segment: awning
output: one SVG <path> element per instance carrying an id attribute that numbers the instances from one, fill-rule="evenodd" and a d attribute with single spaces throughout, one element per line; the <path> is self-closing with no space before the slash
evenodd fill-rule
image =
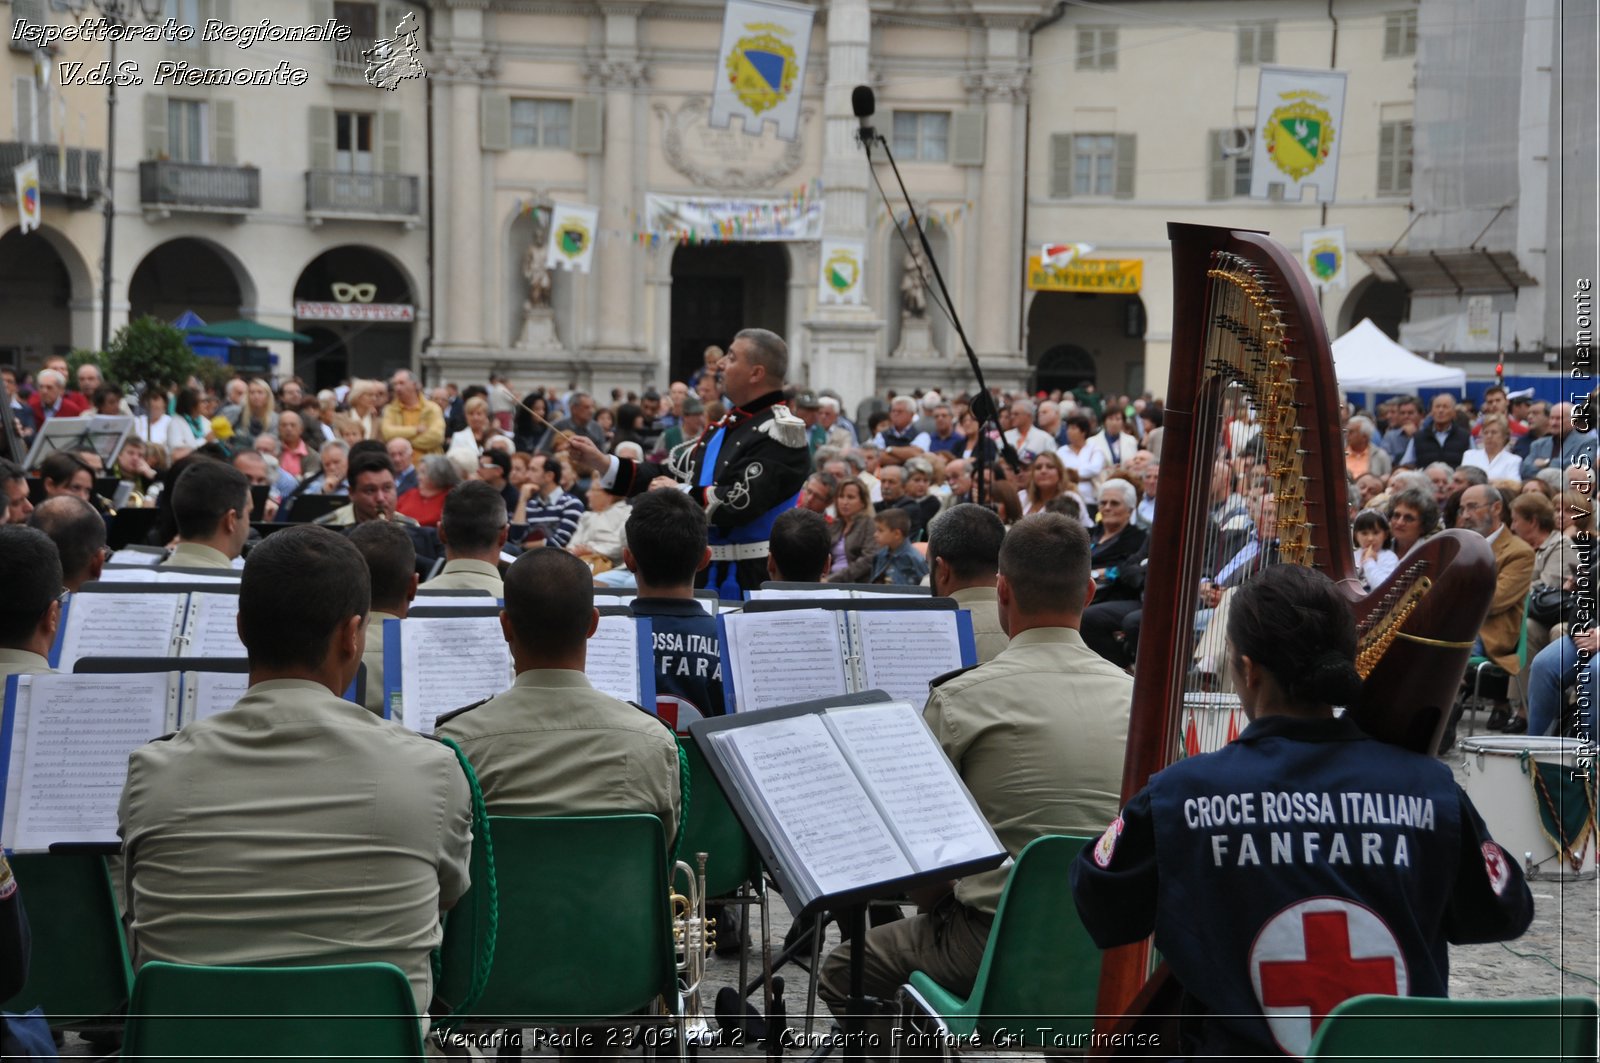
<path id="1" fill-rule="evenodd" d="M 312 343 L 312 338 L 304 334 L 274 328 L 253 320 L 239 319 L 212 324 L 188 330 L 193 334 L 256 342 L 273 341 L 300 343 Z"/>
<path id="2" fill-rule="evenodd" d="M 1538 282 L 1519 267 L 1515 253 L 1508 251 L 1492 251 L 1480 248 L 1377 252 L 1359 252 L 1360 257 L 1380 281 L 1400 283 L 1409 293 L 1513 293 L 1522 288 L 1536 286 Z"/>

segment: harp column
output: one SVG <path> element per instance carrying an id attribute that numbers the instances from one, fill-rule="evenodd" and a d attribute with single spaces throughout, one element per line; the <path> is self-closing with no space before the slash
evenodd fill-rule
<path id="1" fill-rule="evenodd" d="M 1023 155 L 1018 134 L 1028 97 L 1028 67 L 1024 49 L 1030 18 L 1019 15 L 994 15 L 986 18 L 987 69 L 967 80 L 967 88 L 983 103 L 985 138 L 978 213 L 979 263 L 975 286 L 963 288 L 974 295 L 962 300 L 964 310 L 971 306 L 974 348 L 980 357 L 993 361 L 998 377 L 990 383 L 1006 383 L 1012 375 L 1004 370 L 1021 366 L 1019 287 L 1023 271 L 1020 251 L 1023 245 L 1021 192 Z"/>

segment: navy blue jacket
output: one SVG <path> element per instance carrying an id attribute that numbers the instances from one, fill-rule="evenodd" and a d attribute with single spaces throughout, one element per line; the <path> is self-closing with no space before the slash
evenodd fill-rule
<path id="1" fill-rule="evenodd" d="M 1217 752 L 1183 760 L 1153 777 L 1096 845 L 1085 847 L 1072 869 L 1073 892 L 1084 925 L 1102 949 L 1150 935 L 1188 996 L 1185 1052 L 1203 1055 L 1305 1054 L 1320 1018 L 1338 1002 L 1361 993 L 1443 997 L 1448 995 L 1448 943 L 1476 943 L 1517 937 L 1532 921 L 1532 898 L 1517 861 L 1493 841 L 1469 799 L 1440 762 L 1372 739 L 1344 719 L 1308 720 L 1274 716 L 1252 722 L 1237 740 Z"/>
<path id="2" fill-rule="evenodd" d="M 633 616 L 648 616 L 652 619 L 657 715 L 681 734 L 686 734 L 690 723 L 699 718 L 722 715 L 725 710 L 717 621 L 694 599 L 666 598 L 635 598 L 630 606 Z"/>

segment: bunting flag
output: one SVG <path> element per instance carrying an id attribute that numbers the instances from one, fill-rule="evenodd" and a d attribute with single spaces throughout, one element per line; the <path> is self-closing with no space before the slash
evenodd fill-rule
<path id="1" fill-rule="evenodd" d="M 14 168 L 14 175 L 18 205 L 20 231 L 24 234 L 41 227 L 42 221 L 42 202 L 40 189 L 39 168 L 37 159 L 30 159 Z"/>
<path id="2" fill-rule="evenodd" d="M 1238 738 L 1241 730 L 1239 720 L 1240 714 L 1238 710 L 1229 710 L 1229 721 L 1227 733 L 1227 742 L 1231 743 Z"/>
<path id="3" fill-rule="evenodd" d="M 744 133 L 760 136 L 768 119 L 776 123 L 778 138 L 791 141 L 796 138 L 814 10 L 808 6 L 774 0 L 728 0 L 714 78 L 713 98 L 708 123 L 712 128 L 727 129 L 733 116 L 741 116 Z"/>
<path id="4" fill-rule="evenodd" d="M 1185 728 L 1184 745 L 1186 756 L 1199 756 L 1201 749 L 1195 723 L 1192 715 L 1188 720 Z"/>
<path id="5" fill-rule="evenodd" d="M 1321 289 L 1346 288 L 1346 257 L 1345 230 L 1343 226 L 1302 230 L 1302 261 L 1314 285 Z"/>
<path id="6" fill-rule="evenodd" d="M 554 206 L 551 212 L 550 233 L 547 246 L 546 267 L 552 269 L 561 268 L 586 273 L 590 271 L 595 240 L 598 230 L 599 211 L 597 207 L 561 203 Z"/>
<path id="7" fill-rule="evenodd" d="M 1094 250 L 1094 246 L 1084 243 L 1056 244 L 1047 244 L 1041 248 L 1040 262 L 1042 267 L 1055 269 L 1066 267 L 1079 257 L 1087 255 Z"/>
<path id="8" fill-rule="evenodd" d="M 1284 201 L 1300 202 L 1304 186 L 1315 187 L 1317 202 L 1333 202 L 1338 172 L 1339 152 L 1344 136 L 1342 120 L 1346 81 L 1345 73 L 1263 66 L 1260 73 L 1250 192 L 1251 198 L 1271 198 L 1273 185 L 1282 185 Z"/>
<path id="9" fill-rule="evenodd" d="M 865 254 L 865 243 L 857 240 L 826 239 L 821 242 L 819 289 L 819 304 L 848 305 L 860 305 L 863 301 L 863 269 Z"/>

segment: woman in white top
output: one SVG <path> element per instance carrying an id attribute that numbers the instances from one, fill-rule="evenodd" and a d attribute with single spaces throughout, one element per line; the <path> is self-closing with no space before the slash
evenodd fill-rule
<path id="1" fill-rule="evenodd" d="M 153 387 L 146 389 L 141 399 L 142 415 L 137 419 L 136 434 L 148 444 L 152 443 L 165 447 L 171 421 L 167 407 L 167 395 L 160 389 Z"/>
<path id="2" fill-rule="evenodd" d="M 1509 448 L 1510 437 L 1509 424 L 1505 418 L 1498 416 L 1484 417 L 1480 433 L 1483 449 L 1468 449 L 1463 456 L 1462 465 L 1483 469 L 1491 482 L 1499 480 L 1521 480 L 1521 460 Z"/>
<path id="3" fill-rule="evenodd" d="M 179 392 L 175 404 L 175 413 L 169 420 L 165 442 L 173 461 L 179 460 L 202 445 L 213 436 L 210 426 L 200 415 L 200 397 L 194 389 L 186 388 Z"/>
<path id="4" fill-rule="evenodd" d="M 623 498 L 600 486 L 597 476 L 592 482 L 586 496 L 589 509 L 580 518 L 576 529 L 567 547 L 569 551 L 592 564 L 599 558 L 606 558 L 613 566 L 620 563 L 625 540 L 624 529 L 632 508 Z"/>
<path id="5" fill-rule="evenodd" d="M 1065 418 L 1067 445 L 1058 448 L 1057 453 L 1065 467 L 1077 476 L 1077 489 L 1084 502 L 1093 506 L 1097 500 L 1097 484 L 1105 468 L 1105 456 L 1095 448 L 1089 446 L 1090 424 L 1088 417 L 1080 413 L 1075 413 Z"/>
<path id="6" fill-rule="evenodd" d="M 464 411 L 468 426 L 452 436 L 446 455 L 459 470 L 476 470 L 479 457 L 494 438 L 502 434 L 493 420 L 487 400 L 480 396 L 475 396 L 466 402 Z"/>
<path id="7" fill-rule="evenodd" d="M 363 439 L 381 439 L 381 415 L 378 410 L 380 395 L 385 389 L 385 384 L 375 380 L 359 379 L 353 382 L 348 397 L 349 408 L 348 415 L 360 425 Z"/>

